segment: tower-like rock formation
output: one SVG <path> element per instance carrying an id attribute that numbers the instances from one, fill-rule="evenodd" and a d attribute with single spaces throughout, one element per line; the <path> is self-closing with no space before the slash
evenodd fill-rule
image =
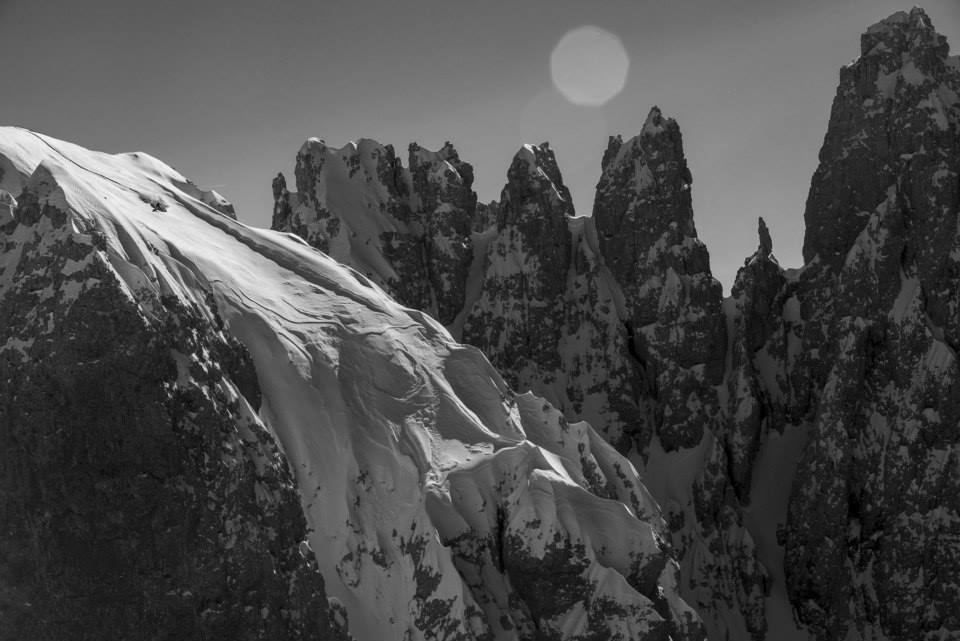
<path id="1" fill-rule="evenodd" d="M 791 601 L 819 639 L 848 638 L 931 639 L 960 634 L 960 619 L 954 606 L 960 596 L 960 510 L 957 465 L 960 455 L 960 378 L 956 350 L 960 343 L 960 239 L 957 222 L 960 205 L 960 63 L 921 9 L 896 14 L 871 27 L 862 37 L 860 58 L 844 68 L 807 204 L 804 255 L 809 261 L 796 287 L 804 328 L 798 379 L 811 390 L 797 398 L 810 422 L 810 437 L 798 467 L 789 507 L 785 567 Z"/>
<path id="2" fill-rule="evenodd" d="M 294 233 L 333 258 L 350 265 L 375 282 L 403 304 L 426 311 L 446 324 L 452 323 L 463 306 L 464 285 L 473 257 L 471 237 L 476 198 L 472 189 L 473 167 L 459 159 L 457 152 L 448 142 L 438 153 L 410 145 L 408 167 L 404 167 L 393 148 L 365 138 L 336 150 L 315 137 L 306 142 L 296 157 L 296 193 L 288 191 L 285 178 L 280 174 L 273 180 L 274 209 L 272 229 Z"/>
<path id="3" fill-rule="evenodd" d="M 604 154 L 593 214 L 597 229 L 600 252 L 622 290 L 628 317 L 626 321 L 648 393 L 658 401 L 654 431 L 666 451 L 697 445 L 717 411 L 718 399 L 711 387 L 721 384 L 726 346 L 725 325 L 721 308 L 722 288 L 710 273 L 708 252 L 695 233 L 690 192 L 692 178 L 684 156 L 679 126 L 654 107 L 650 112 L 640 134 L 625 142 L 619 137 L 611 138 Z"/>
<path id="4" fill-rule="evenodd" d="M 546 143 L 538 146 L 524 145 L 514 157 L 507 174 L 507 183 L 502 192 L 496 222 L 496 235 L 488 247 L 480 296 L 468 312 L 462 340 L 480 348 L 491 358 L 491 362 L 519 389 L 538 389 L 553 385 L 561 374 L 561 355 L 557 349 L 564 332 L 564 304 L 571 253 L 571 240 L 567 219 L 575 214 L 569 192 L 563 182 L 553 152 Z"/>

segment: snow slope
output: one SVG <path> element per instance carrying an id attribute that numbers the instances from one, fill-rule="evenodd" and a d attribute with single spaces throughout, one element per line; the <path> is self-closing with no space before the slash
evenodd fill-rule
<path id="1" fill-rule="evenodd" d="M 199 190 L 176 171 L 145 153 L 106 155 L 18 128 L 0 129 L 1 188 L 13 193 L 32 192 L 44 206 L 39 219 L 14 208 L 13 223 L 4 227 L 10 249 L 0 261 L 0 292 L 20 252 L 44 250 L 17 241 L 28 227 L 41 232 L 57 224 L 42 220 L 45 212 L 67 212 L 66 235 L 90 251 L 85 260 L 102 261 L 145 315 L 151 314 L 150 301 L 167 296 L 202 309 L 211 296 L 229 332 L 241 340 L 252 356 L 263 396 L 259 417 L 280 442 L 297 481 L 310 533 L 309 541 L 330 592 L 346 606 L 351 633 L 358 639 L 520 638 L 534 630 L 555 630 L 563 638 L 634 638 L 647 632 L 702 639 L 698 617 L 678 596 L 677 564 L 670 558 L 663 519 L 631 465 L 584 423 L 569 424 L 550 405 L 531 395 L 515 396 L 478 350 L 457 344 L 440 324 L 422 313 L 401 307 L 368 279 L 289 235 L 246 227 L 222 211 L 220 196 Z"/>
<path id="2" fill-rule="evenodd" d="M 447 328 L 465 342 L 480 348 L 513 387 L 543 396 L 571 421 L 587 420 L 620 452 L 636 452 L 631 458 L 677 531 L 671 533 L 672 545 L 688 580 L 680 584 L 681 594 L 699 610 L 711 638 L 745 637 L 763 630 L 762 569 L 758 565 L 737 508 L 726 503 L 724 444 L 713 436 L 723 432 L 715 388 L 724 355 L 719 284 L 710 277 L 706 248 L 696 237 L 689 194 L 690 182 L 677 124 L 654 107 L 640 135 L 625 141 L 611 138 L 598 194 L 599 217 L 577 217 L 550 144 L 521 145 L 507 171 L 506 182 L 492 217 L 471 206 L 469 173 L 443 159 L 455 158 L 447 146 L 440 155 L 411 145 L 410 172 L 398 165 L 390 146 L 362 140 L 335 151 L 310 138 L 297 155 L 297 195 L 276 189 L 274 229 L 298 233 L 308 242 L 368 276 L 407 304 L 435 316 L 433 299 L 403 295 L 357 251 L 347 252 L 321 229 L 335 219 L 334 229 L 375 229 L 375 233 L 348 234 L 352 246 L 378 249 L 403 283 L 427 282 L 427 275 L 447 285 L 433 290 L 461 293 L 448 301 L 463 305 Z M 470 269 L 456 259 L 424 268 L 406 252 L 390 252 L 404 199 L 395 177 L 412 176 L 408 211 L 423 210 L 423 194 L 440 194 L 440 208 L 458 211 L 472 220 Z M 723 527 L 698 531 L 700 519 L 718 520 L 709 512 L 721 503 Z M 453 246 L 427 229 L 415 246 Z M 347 166 L 356 168 L 356 178 L 343 180 Z M 419 167 L 431 168 L 428 181 Z M 382 150 L 372 156 L 360 149 Z"/>

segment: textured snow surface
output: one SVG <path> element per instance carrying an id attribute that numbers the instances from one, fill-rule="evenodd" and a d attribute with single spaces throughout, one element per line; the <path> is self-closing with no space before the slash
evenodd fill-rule
<path id="1" fill-rule="evenodd" d="M 0 158 L 8 168 L 1 188 L 15 193 L 28 181 L 45 201 L 69 213 L 73 234 L 98 237 L 102 250 L 134 301 L 144 289 L 196 304 L 211 294 L 230 332 L 245 344 L 254 359 L 263 396 L 261 417 L 278 438 L 296 477 L 311 533 L 310 542 L 330 592 L 347 607 L 351 632 L 360 640 L 447 638 L 514 638 L 532 622 L 572 638 L 605 629 L 609 638 L 634 638 L 661 627 L 667 615 L 683 639 L 698 628 L 696 615 L 677 595 L 677 566 L 665 553 L 664 523 L 632 466 L 584 423 L 570 424 L 547 403 L 531 395 L 515 396 L 478 350 L 457 344 L 440 324 L 420 312 L 400 307 L 366 278 L 287 234 L 249 228 L 218 209 L 226 202 L 214 192 L 202 192 L 170 167 L 145 154 L 106 155 L 17 128 L 0 129 Z M 510 573 L 510 562 L 535 569 L 538 559 L 560 564 L 581 591 L 570 602 L 531 606 L 536 591 L 564 591 L 568 586 L 555 583 L 524 584 L 524 575 Z M 638 576 L 653 569 L 657 578 L 644 588 Z M 371 270 L 390 269 L 368 256 Z"/>
<path id="2" fill-rule="evenodd" d="M 685 570 L 679 592 L 698 609 L 712 638 L 748 635 L 763 624 L 762 571 L 753 558 L 752 543 L 734 506 L 723 507 L 723 527 L 698 532 L 701 514 L 724 499 L 722 442 L 704 434 L 723 417 L 704 374 L 717 384 L 723 361 L 719 285 L 709 275 L 707 252 L 695 235 L 689 201 L 690 176 L 683 158 L 678 126 L 654 107 L 640 133 L 625 142 L 613 138 L 603 161 L 609 216 L 575 217 L 555 156 L 547 144 L 521 146 L 510 165 L 494 217 L 473 210 L 462 191 L 469 186 L 447 161 L 436 167 L 435 189 L 417 181 L 408 204 L 411 212 L 419 209 L 420 194 L 438 193 L 470 215 L 472 258 L 467 268 L 447 273 L 464 305 L 447 325 L 455 336 L 479 347 L 519 390 L 533 390 L 563 412 L 569 420 L 589 420 L 621 453 L 637 449 L 633 460 L 677 529 L 670 534 L 675 554 Z M 276 187 L 275 229 L 294 232 L 392 290 L 389 279 L 376 274 L 356 253 L 337 255 L 340 245 L 312 232 L 315 221 L 339 220 L 342 229 L 359 215 L 379 218 L 367 224 L 385 228 L 398 222 L 390 207 L 404 199 L 391 196 L 380 206 L 341 211 L 329 203 L 359 202 L 384 192 L 398 172 L 382 171 L 361 180 L 338 180 L 340 154 L 352 157 L 354 149 L 331 150 L 312 139 L 299 152 L 296 202 Z M 364 247 L 377 247 L 404 283 L 426 278 L 405 252 L 390 252 L 391 245 L 370 236 Z M 411 169 L 439 156 L 411 145 Z M 668 425 L 665 438 L 655 437 L 656 409 L 661 403 Z M 432 314 L 432 301 L 398 296 L 404 303 Z M 618 224 L 623 203 L 641 205 Z M 650 397 L 657 386 L 671 392 L 657 401 Z M 647 372 L 664 372 L 658 382 L 644 381 Z M 610 244 L 612 239 L 636 239 L 628 246 Z M 716 470 L 703 477 L 703 467 L 716 462 Z M 610 220 L 601 235 L 598 220 Z M 685 365 L 678 368 L 678 350 Z M 301 208 L 308 202 L 314 214 Z M 546 526 L 554 521 L 537 517 Z"/>

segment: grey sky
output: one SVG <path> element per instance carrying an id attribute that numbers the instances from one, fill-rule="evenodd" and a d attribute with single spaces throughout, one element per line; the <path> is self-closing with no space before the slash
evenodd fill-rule
<path id="1" fill-rule="evenodd" d="M 511 156 L 525 142 L 551 141 L 579 213 L 589 213 L 607 135 L 635 135 L 654 103 L 679 122 L 692 171 L 696 224 L 710 250 L 714 272 L 728 290 L 738 266 L 756 248 L 756 217 L 761 214 L 770 226 L 776 254 L 784 266 L 800 266 L 804 200 L 826 127 L 839 68 L 859 54 L 859 35 L 872 23 L 909 6 L 886 0 L 727 0 L 552 2 L 454 1 L 238 0 L 0 0 L 0 56 L 7 70 L 0 106 L 0 124 L 20 125 L 96 149 L 115 152 L 141 150 L 159 157 L 202 185 L 214 187 L 235 203 L 242 221 L 267 227 L 271 211 L 270 181 L 278 170 L 290 176 L 296 151 L 305 138 L 316 135 L 337 146 L 362 136 L 393 144 L 403 156 L 411 140 L 435 150 L 449 139 L 476 169 L 476 188 L 482 201 L 498 197 Z M 549 71 L 552 46 L 570 29 L 590 23 L 618 34 L 631 57 L 625 91 L 601 108 L 568 105 L 552 85 Z M 937 29 L 948 37 L 954 53 L 960 50 L 960 1 L 930 0 L 924 5 Z"/>

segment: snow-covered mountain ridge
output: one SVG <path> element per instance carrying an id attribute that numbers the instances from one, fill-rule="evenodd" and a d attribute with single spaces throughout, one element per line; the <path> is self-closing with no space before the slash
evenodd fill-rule
<path id="1" fill-rule="evenodd" d="M 571 419 L 586 419 L 635 464 L 667 517 L 684 581 L 679 591 L 701 613 L 711 638 L 934 639 L 960 633 L 952 608 L 960 581 L 958 495 L 957 293 L 960 289 L 958 222 L 960 153 L 960 65 L 921 9 L 897 13 L 869 28 L 861 39 L 862 56 L 844 68 L 807 204 L 803 269 L 782 270 L 761 218 L 757 253 L 747 258 L 726 301 L 710 272 L 708 251 L 696 234 L 690 202 L 691 181 L 677 124 L 654 107 L 635 138 L 611 138 L 602 163 L 592 217 L 578 219 L 549 145 L 525 145 L 515 154 L 499 203 L 470 209 L 470 197 L 458 194 L 450 222 L 463 230 L 456 239 L 461 269 L 441 274 L 447 292 L 464 304 L 441 319 L 458 338 L 481 348 L 514 386 L 543 395 Z M 328 190 L 322 205 L 298 195 L 299 211 L 291 218 L 278 200 L 274 228 L 289 230 L 322 216 L 345 221 L 344 229 L 371 215 L 385 225 L 374 209 L 339 208 Z M 415 220 L 442 217 L 444 190 L 470 188 L 452 165 L 430 174 L 431 193 L 441 194 L 441 206 L 425 210 L 415 205 L 422 184 L 398 195 Z M 319 188 L 370 191 L 368 184 L 334 184 L 322 171 L 301 184 L 301 167 L 307 163 L 303 150 L 297 160 L 299 192 L 320 193 Z M 402 262 L 386 260 L 403 281 L 417 278 Z M 339 242 L 370 247 L 366 238 L 346 233 Z M 339 258 L 378 279 L 364 264 L 343 253 Z M 427 232 L 419 242 L 427 256 L 435 243 Z M 404 304 L 432 310 L 394 289 Z M 394 163 L 394 176 L 408 171 Z"/>
<path id="2" fill-rule="evenodd" d="M 541 398 L 513 394 L 479 351 L 456 343 L 441 325 L 421 312 L 399 306 L 367 279 L 288 234 L 251 229 L 228 216 L 222 202 L 147 154 L 104 155 L 18 128 L 0 130 L 1 189 L 18 193 L 4 213 L 0 275 L 2 412 L 4 533 L 0 542 L 3 634 L 18 638 L 343 638 L 348 633 L 358 639 L 703 638 L 698 616 L 677 594 L 679 579 L 662 516 L 631 465 L 585 423 L 571 423 Z"/>

